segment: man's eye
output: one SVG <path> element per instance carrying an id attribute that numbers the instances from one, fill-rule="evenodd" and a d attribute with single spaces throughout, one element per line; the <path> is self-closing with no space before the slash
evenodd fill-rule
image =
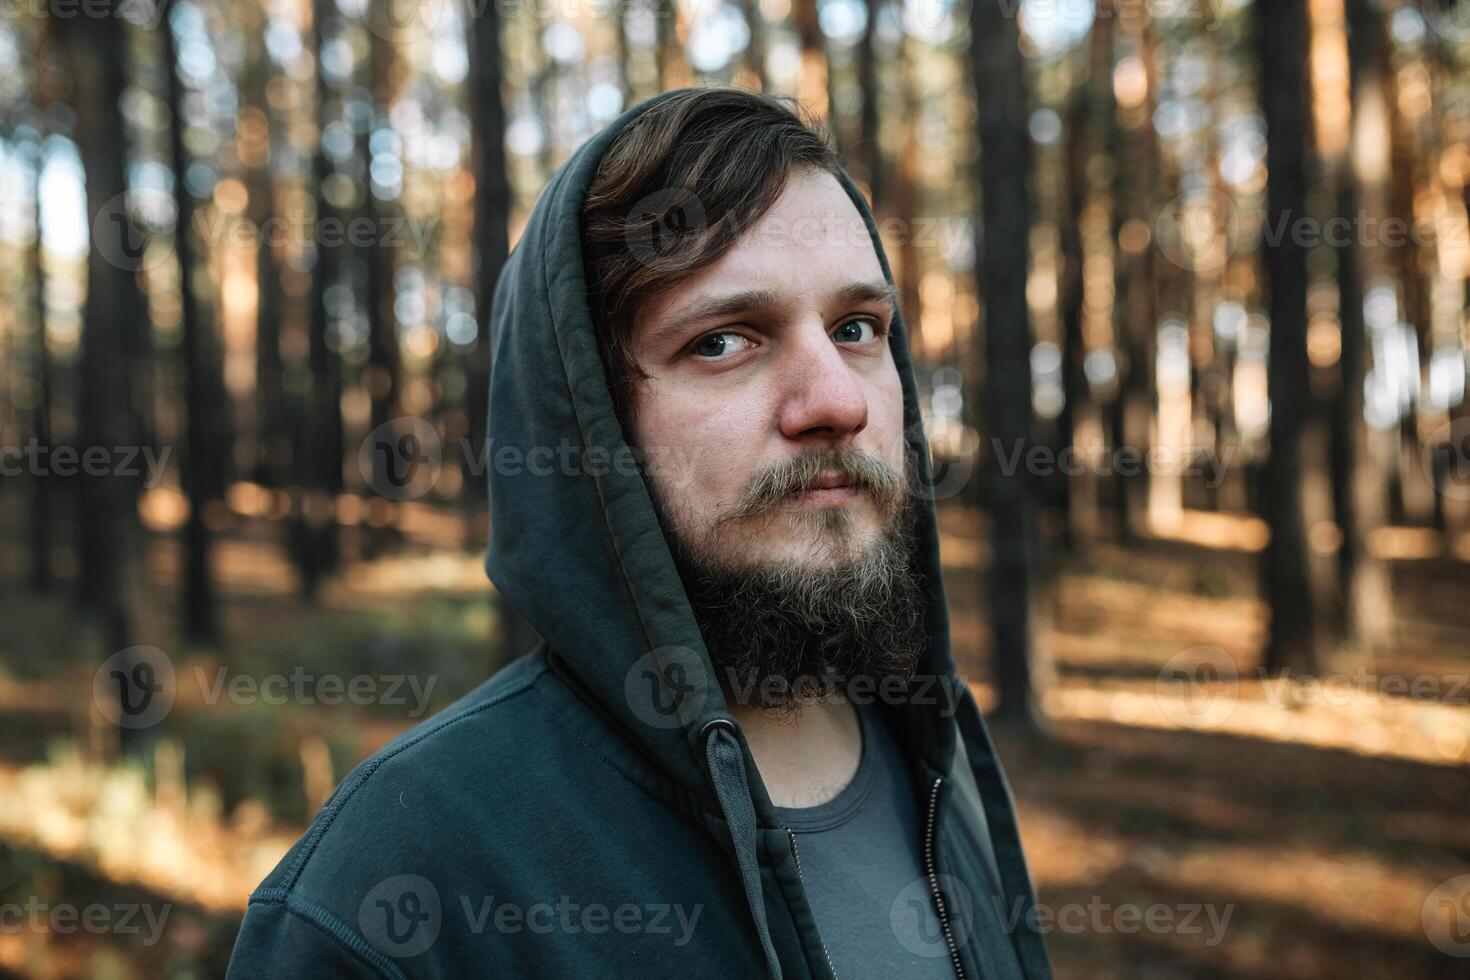
<path id="1" fill-rule="evenodd" d="M 736 352 L 750 343 L 743 336 L 729 331 L 722 331 L 706 335 L 697 341 L 692 349 L 697 356 L 706 359 L 717 359 Z"/>
<path id="2" fill-rule="evenodd" d="M 849 321 L 839 326 L 833 333 L 834 340 L 843 343 L 861 343 L 871 340 L 880 335 L 882 326 L 880 322 L 873 318 L 865 317 Z"/>

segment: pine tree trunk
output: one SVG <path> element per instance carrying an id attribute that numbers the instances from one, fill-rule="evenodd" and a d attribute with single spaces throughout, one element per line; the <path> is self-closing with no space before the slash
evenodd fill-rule
<path id="1" fill-rule="evenodd" d="M 984 308 L 984 369 L 989 446 L 987 474 L 992 560 L 988 575 L 995 671 L 1000 702 L 996 723 L 1028 732 L 1037 728 L 1031 666 L 1030 581 L 1034 540 L 1032 501 L 1034 487 L 1023 467 L 1007 467 L 1000 461 L 1032 443 L 1030 373 L 1031 330 L 1026 292 L 1030 214 L 1028 186 L 1028 108 L 1017 24 L 1002 0 L 975 0 L 972 10 L 972 56 L 978 108 L 982 240 L 978 249 L 978 289 Z"/>
<path id="2" fill-rule="evenodd" d="M 318 57 L 316 86 L 319 141 L 313 163 L 317 233 L 315 237 L 316 256 L 311 278 L 308 342 L 308 362 L 311 378 L 310 391 L 306 398 L 296 457 L 303 498 L 298 513 L 299 531 L 298 554 L 304 594 L 314 596 L 322 577 L 337 565 L 338 538 L 335 516 L 335 498 L 342 485 L 343 438 L 341 407 L 341 371 L 339 359 L 329 344 L 330 319 L 327 307 L 327 291 L 337 281 L 338 251 L 337 245 L 339 217 L 325 192 L 325 185 L 333 170 L 320 137 L 324 133 L 334 96 L 320 66 L 329 13 L 334 7 L 326 0 L 313 0 L 313 36 Z"/>
<path id="3" fill-rule="evenodd" d="M 77 374 L 79 451 L 135 449 L 144 445 L 133 385 L 134 335 L 145 321 L 134 276 L 144 266 L 144 237 L 126 212 L 124 165 L 128 139 L 118 99 L 129 84 L 125 64 L 127 32 L 125 20 L 115 11 L 56 22 L 69 50 L 78 149 L 85 173 L 88 224 L 93 236 L 87 266 L 87 289 Z M 100 629 L 104 658 L 133 646 L 138 615 L 140 529 L 136 508 L 139 480 L 111 471 L 78 477 L 79 595 L 84 610 Z M 123 728 L 118 736 L 125 751 L 137 751 L 145 741 L 138 730 Z"/>
<path id="4" fill-rule="evenodd" d="M 1314 673 L 1317 661 L 1314 598 L 1310 582 L 1302 482 L 1302 433 L 1311 409 L 1306 337 L 1307 251 L 1290 232 L 1264 244 L 1270 323 L 1268 394 L 1271 407 L 1270 450 L 1263 474 L 1262 510 L 1270 530 L 1262 578 L 1271 619 L 1263 661 L 1267 671 Z M 1267 228 L 1289 227 L 1305 217 L 1306 21 L 1303 0 L 1274 0 L 1257 6 L 1261 65 L 1260 88 L 1267 131 Z"/>
<path id="5" fill-rule="evenodd" d="M 53 381 L 47 335 L 47 314 L 45 298 L 45 273 L 43 259 L 41 177 L 45 161 L 45 137 L 42 133 L 36 151 L 33 191 L 35 235 L 29 250 L 29 271 L 33 292 L 32 368 L 37 388 L 35 403 L 31 413 L 31 433 L 40 451 L 49 455 L 51 447 L 50 419 Z M 32 590 L 43 593 L 49 592 L 54 582 L 51 503 L 54 490 L 45 470 L 41 469 L 31 475 L 30 560 L 30 582 Z"/>
<path id="6" fill-rule="evenodd" d="M 209 361 L 214 350 L 210 331 L 193 286 L 195 268 L 193 199 L 187 187 L 188 158 L 184 143 L 184 87 L 180 78 L 174 34 L 165 17 L 161 24 L 170 108 L 169 134 L 174 175 L 175 249 L 179 272 L 181 315 L 181 355 L 183 359 L 185 450 L 181 459 L 183 483 L 189 506 L 183 534 L 184 556 L 180 597 L 184 634 L 193 641 L 209 641 L 218 634 L 214 587 L 210 567 L 211 542 L 205 512 L 218 495 L 213 492 L 222 461 L 210 424 L 224 408 L 216 400 Z"/>

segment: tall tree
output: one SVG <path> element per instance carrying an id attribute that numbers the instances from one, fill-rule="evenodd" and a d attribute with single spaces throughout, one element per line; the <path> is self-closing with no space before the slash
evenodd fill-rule
<path id="1" fill-rule="evenodd" d="M 369 38 L 366 91 L 371 102 L 369 122 L 358 139 L 359 163 L 366 168 L 361 212 L 369 227 L 373 229 L 372 242 L 361 252 L 365 267 L 364 300 L 368 321 L 368 391 L 370 402 L 370 425 L 375 432 L 401 413 L 402 371 L 395 310 L 395 265 L 393 251 L 384 243 L 385 213 L 398 207 L 396 202 L 380 202 L 372 186 L 371 171 L 373 135 L 379 125 L 386 122 L 392 97 L 393 60 L 394 49 L 380 31 L 372 31 Z M 396 522 L 373 528 L 367 540 L 375 552 L 394 544 L 398 536 Z M 372 453 L 374 472 L 373 488 L 386 486 L 389 459 L 382 453 Z M 492 10 L 471 21 L 494 20 Z M 394 0 L 373 0 L 386 5 Z"/>
<path id="2" fill-rule="evenodd" d="M 746 77 L 739 80 L 746 85 L 762 91 L 767 89 L 765 26 L 759 0 L 739 0 L 739 5 L 749 37 L 742 58 L 742 66 Z"/>
<path id="3" fill-rule="evenodd" d="M 30 418 L 30 432 L 41 452 L 50 453 L 52 436 L 50 423 L 53 397 L 53 374 L 47 335 L 42 199 L 42 181 L 46 160 L 47 121 L 44 114 L 50 107 L 49 90 L 50 22 L 43 24 L 34 66 L 36 95 L 38 107 L 32 163 L 32 217 L 34 233 L 28 252 L 32 297 L 31 370 L 36 387 Z M 30 541 L 30 586 L 36 592 L 49 592 L 55 580 L 52 553 L 52 500 L 54 489 L 44 470 L 32 474 L 31 488 Z"/>
<path id="4" fill-rule="evenodd" d="M 1117 388 L 1106 409 L 1108 436 L 1114 451 L 1125 448 L 1142 455 L 1149 451 L 1150 435 L 1143 421 L 1152 415 L 1156 403 L 1154 346 L 1160 310 L 1159 293 L 1163 284 L 1180 282 L 1183 270 L 1166 260 L 1157 247 L 1157 236 L 1136 231 L 1153 224 L 1155 188 L 1163 170 L 1153 122 L 1156 103 L 1156 40 L 1147 5 L 1142 5 L 1129 17 L 1116 19 L 1121 58 L 1126 54 L 1132 67 L 1126 98 L 1110 99 L 1115 111 L 1106 140 L 1115 164 L 1112 237 L 1115 248 L 1114 273 L 1113 332 Z M 1148 472 L 1140 467 L 1116 466 L 1111 481 L 1119 535 L 1126 542 L 1131 542 L 1146 498 Z"/>
<path id="5" fill-rule="evenodd" d="M 1263 659 L 1267 670 L 1313 672 L 1317 666 L 1315 599 L 1311 586 L 1303 493 L 1302 432 L 1311 408 L 1306 337 L 1308 272 L 1306 249 L 1297 235 L 1271 236 L 1264 249 L 1270 328 L 1268 381 L 1270 452 L 1263 471 L 1261 506 L 1270 531 L 1261 578 L 1271 616 Z M 1303 0 L 1273 0 L 1256 5 L 1262 106 L 1267 129 L 1267 228 L 1289 227 L 1304 218 L 1306 194 L 1305 145 L 1307 98 L 1304 68 L 1306 57 L 1306 20 Z"/>
<path id="6" fill-rule="evenodd" d="M 213 639 L 218 632 L 215 592 L 210 564 L 211 538 L 207 523 L 207 510 L 219 497 L 219 484 L 225 461 L 212 421 L 224 415 L 216 386 L 218 350 L 208 318 L 195 291 L 196 255 L 193 238 L 195 210 L 187 179 L 189 164 L 185 138 L 186 91 L 177 55 L 175 29 L 166 15 L 161 28 L 170 113 L 168 126 L 174 177 L 175 231 L 174 240 L 179 278 L 181 353 L 183 362 L 185 446 L 182 461 L 182 481 L 189 505 L 183 533 L 184 553 L 181 600 L 184 634 L 197 642 Z M 168 14 L 177 4 L 169 3 Z"/>
<path id="7" fill-rule="evenodd" d="M 503 93 L 504 65 L 501 48 L 501 23 L 494 9 L 470 21 L 470 48 L 474 55 L 470 107 L 476 170 L 474 238 L 477 330 L 467 369 L 468 451 L 465 455 L 466 500 L 483 507 L 480 465 L 487 451 L 486 441 L 491 350 L 492 300 L 498 277 L 509 255 L 508 229 L 512 200 L 505 145 L 506 114 Z"/>
<path id="8" fill-rule="evenodd" d="M 691 70 L 683 46 L 682 37 L 679 27 L 679 6 L 676 0 L 654 0 L 654 14 L 656 21 L 655 59 L 661 91 L 684 86 L 692 82 Z"/>
<path id="9" fill-rule="evenodd" d="M 1371 454 L 1370 433 L 1365 422 L 1363 390 L 1367 359 L 1364 310 L 1364 284 L 1379 261 L 1361 235 L 1353 234 L 1337 247 L 1341 337 L 1338 380 L 1331 411 L 1331 457 L 1334 512 L 1342 537 L 1337 556 L 1339 586 L 1347 638 L 1372 642 L 1382 638 L 1390 611 L 1386 568 L 1366 549 L 1365 538 L 1385 517 L 1381 474 Z M 1336 166 L 1338 214 L 1356 228 L 1359 213 L 1382 216 L 1386 199 L 1385 168 L 1374 161 L 1383 158 L 1382 147 L 1371 145 L 1386 128 L 1382 91 L 1385 57 L 1382 24 L 1371 0 L 1345 0 L 1352 124 L 1347 157 Z"/>
<path id="10" fill-rule="evenodd" d="M 491 331 L 493 299 L 498 277 L 509 255 L 508 229 L 512 199 L 504 136 L 506 117 L 503 98 L 504 68 L 501 46 L 501 25 L 494 11 L 487 11 L 485 15 L 471 20 L 469 44 L 475 56 L 472 79 L 471 116 L 476 166 L 476 187 L 474 235 L 477 331 L 467 371 L 468 451 L 463 458 L 465 488 L 462 497 L 465 506 L 478 514 L 484 509 L 485 465 L 488 461 L 487 432 L 492 341 Z M 538 639 L 534 630 L 503 598 L 495 598 L 502 639 L 501 655 L 505 661 L 530 651 Z M 483 547 L 483 540 L 473 540 L 471 547 Z M 467 525 L 475 534 L 476 522 Z"/>
<path id="11" fill-rule="evenodd" d="M 997 723 L 1029 732 L 1038 727 L 1032 682 L 1030 614 L 1030 582 L 1034 539 L 1033 486 L 1023 468 L 1005 464 L 1032 445 L 1030 372 L 1031 330 L 1026 292 L 1031 210 L 1028 185 L 1028 108 L 1018 26 L 1006 0 L 974 0 L 971 15 L 971 58 L 977 98 L 981 196 L 978 289 L 984 308 L 984 364 L 986 420 L 991 450 L 987 458 L 986 477 L 992 556 L 988 575 L 995 672 L 1000 699 Z"/>
<path id="12" fill-rule="evenodd" d="M 865 0 L 866 17 L 864 29 L 855 51 L 857 79 L 861 100 L 859 135 L 860 159 L 874 210 L 886 205 L 883 157 L 880 138 L 880 115 L 879 68 L 876 52 L 878 15 L 882 7 L 880 0 Z"/>
<path id="13" fill-rule="evenodd" d="M 242 91 L 244 106 L 241 117 L 250 121 L 241 127 L 238 149 L 246 175 L 248 221 L 258 233 L 256 244 L 255 389 L 256 455 L 253 479 L 265 486 L 281 489 L 289 484 L 292 431 L 287 412 L 287 397 L 284 384 L 285 367 L 281 354 L 282 289 L 272 230 L 276 213 L 274 172 L 275 130 L 268 92 L 271 76 L 271 61 L 264 40 L 266 14 L 262 11 L 256 13 L 258 35 L 250 40 L 251 49 Z"/>
<path id="14" fill-rule="evenodd" d="M 918 120 L 919 112 L 916 88 L 916 72 L 910 52 L 910 41 L 901 41 L 898 70 L 900 74 L 898 99 L 901 113 L 900 142 L 887 206 L 901 231 L 896 250 L 898 259 L 898 285 L 901 307 L 906 310 L 914 329 L 920 329 L 922 314 L 920 252 L 914 231 L 920 206 L 920 148 L 918 142 Z"/>
<path id="15" fill-rule="evenodd" d="M 800 51 L 800 68 L 797 83 L 797 98 L 806 109 L 819 119 L 827 121 L 834 115 L 830 104 L 829 69 L 824 36 L 820 26 L 817 0 L 794 0 L 791 14 L 793 25 L 797 32 Z M 832 128 L 835 135 L 835 121 Z"/>
<path id="16" fill-rule="evenodd" d="M 340 216 L 331 199 L 328 183 L 335 169 L 327 151 L 326 130 L 338 100 L 322 63 L 334 4 L 329 0 L 312 0 L 312 30 L 316 60 L 316 104 L 318 141 L 313 162 L 315 193 L 315 261 L 311 277 L 308 352 L 311 386 L 305 402 L 296 455 L 303 500 L 298 512 L 298 557 L 304 594 L 314 595 L 322 576 L 335 567 L 339 557 L 335 510 L 335 495 L 342 489 L 343 425 L 341 406 L 342 381 L 340 360 L 330 340 L 333 318 L 328 307 L 328 291 L 338 280 Z"/>
<path id="17" fill-rule="evenodd" d="M 88 226 L 92 234 L 86 272 L 87 286 L 77 376 L 79 449 L 112 453 L 144 445 L 134 388 L 135 335 L 145 317 L 135 278 L 144 261 L 144 238 L 128 213 L 124 161 L 128 137 L 119 102 L 128 80 L 125 62 L 128 34 L 122 3 L 104 2 L 107 6 L 94 16 L 58 20 L 59 32 L 68 51 L 77 144 L 85 174 Z M 111 470 L 79 479 L 77 525 L 79 532 L 79 596 L 84 610 L 98 627 L 106 657 L 121 655 L 127 663 L 113 662 L 122 679 L 142 680 L 147 665 L 131 656 L 139 611 L 138 555 L 141 538 L 136 502 L 140 487 L 137 478 Z M 126 727 L 119 732 L 124 750 L 136 751 L 145 740 Z"/>
<path id="18" fill-rule="evenodd" d="M 1087 81 L 1077 88 L 1068 107 L 1064 156 L 1064 181 L 1065 209 L 1060 225 L 1062 268 L 1060 296 L 1063 405 L 1057 419 L 1057 441 L 1060 449 L 1074 448 L 1080 413 L 1091 395 L 1084 368 L 1086 349 L 1084 333 L 1085 293 L 1083 224 L 1091 193 L 1090 171 L 1099 129 L 1110 132 L 1114 110 L 1112 102 L 1112 12 L 1109 0 L 1100 0 L 1090 35 Z M 1074 482 L 1065 472 L 1058 477 L 1058 502 L 1062 518 L 1062 543 L 1069 551 L 1078 545 Z"/>

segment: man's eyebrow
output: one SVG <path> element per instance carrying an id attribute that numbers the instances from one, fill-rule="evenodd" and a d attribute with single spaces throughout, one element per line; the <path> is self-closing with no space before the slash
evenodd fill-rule
<path id="1" fill-rule="evenodd" d="M 896 313 L 900 307 L 895 286 L 884 278 L 879 280 L 857 281 L 846 284 L 836 294 L 839 301 L 845 304 L 875 301 L 886 302 Z"/>
<path id="2" fill-rule="evenodd" d="M 735 315 L 753 310 L 769 308 L 779 304 L 780 296 L 776 290 L 767 288 L 757 288 L 719 296 L 704 298 L 688 306 L 659 329 L 659 334 L 676 332 L 687 326 L 704 321 Z"/>

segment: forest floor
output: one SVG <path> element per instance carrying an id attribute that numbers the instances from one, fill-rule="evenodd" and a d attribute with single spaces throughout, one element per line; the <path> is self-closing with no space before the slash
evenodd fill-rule
<path id="1" fill-rule="evenodd" d="M 1264 624 L 1249 533 L 1096 542 L 1053 566 L 1035 609 L 1038 651 L 1048 663 L 1043 740 L 997 732 L 1018 808 L 1049 947 L 1058 978 L 1462 978 L 1470 967 L 1470 864 L 1470 564 L 1431 555 L 1389 561 L 1394 613 L 1378 647 L 1329 657 L 1316 684 L 1263 680 L 1256 667 Z M 404 540 L 387 556 L 348 564 L 311 606 L 298 598 L 277 524 L 236 514 L 224 522 L 217 555 L 225 642 L 193 647 L 172 638 L 177 555 L 173 537 L 154 532 L 143 564 L 149 603 L 138 640 L 165 650 L 179 680 L 174 708 L 147 736 L 141 764 L 117 762 L 116 730 L 100 718 L 91 693 L 102 646 L 63 594 L 35 598 L 24 590 L 24 529 L 13 508 L 1 510 L 0 582 L 0 904 L 29 910 L 23 928 L 0 928 L 0 977 L 183 978 L 222 976 L 246 895 L 295 837 L 338 778 L 387 739 L 470 689 L 496 667 L 496 628 L 480 563 L 457 511 L 410 507 Z M 991 700 L 984 666 L 983 531 L 978 514 L 953 508 L 941 514 L 955 650 L 984 705 Z M 396 703 L 268 705 L 248 683 L 304 668 L 316 675 L 406 677 Z M 56 909 L 108 909 L 98 928 L 59 929 Z M 220 694 L 243 677 L 245 696 Z"/>

